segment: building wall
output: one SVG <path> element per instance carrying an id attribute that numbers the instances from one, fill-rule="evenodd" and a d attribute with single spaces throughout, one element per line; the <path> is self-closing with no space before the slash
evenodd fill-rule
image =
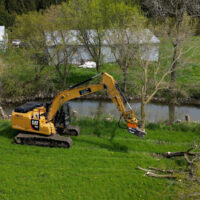
<path id="1" fill-rule="evenodd" d="M 8 34 L 6 33 L 5 26 L 0 26 L 0 49 L 4 51 L 6 50 L 8 41 Z"/>
<path id="2" fill-rule="evenodd" d="M 81 46 L 78 46 L 76 50 L 72 49 L 72 47 L 68 47 L 68 52 L 71 52 L 71 54 L 69 57 L 68 63 L 78 65 L 82 64 L 86 61 L 91 61 L 93 60 L 90 54 L 86 48 L 84 46 L 80 45 Z M 145 60 L 154 61 L 158 61 L 159 57 L 159 46 L 155 44 L 151 45 L 144 45 L 142 48 L 142 54 L 143 54 L 141 58 Z M 102 62 L 105 63 L 109 63 L 116 62 L 116 61 L 115 57 L 111 51 L 111 48 L 108 46 L 103 46 L 102 49 Z M 64 56 L 64 52 L 60 52 L 58 58 L 56 55 L 54 58 L 54 63 L 57 64 L 59 59 L 59 61 L 63 60 Z M 52 56 L 54 52 L 54 48 L 49 46 L 48 51 Z"/>

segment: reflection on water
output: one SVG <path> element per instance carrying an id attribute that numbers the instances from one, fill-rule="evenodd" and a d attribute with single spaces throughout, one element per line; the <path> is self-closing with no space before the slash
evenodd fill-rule
<path id="1" fill-rule="evenodd" d="M 79 115 L 82 116 L 90 116 L 106 114 L 105 115 L 111 114 L 117 119 L 120 115 L 117 109 L 114 104 L 110 101 L 94 100 L 74 100 L 69 102 L 72 109 L 78 111 Z M 146 117 L 147 121 L 154 122 L 159 122 L 168 120 L 169 113 L 168 106 L 169 105 L 153 104 L 148 104 L 146 107 Z M 175 109 L 175 120 L 178 119 L 184 120 L 186 114 L 190 116 L 192 121 L 200 121 L 200 109 L 199 107 L 191 106 L 176 106 Z M 140 119 L 140 103 L 131 103 L 131 105 L 135 112 L 138 119 Z M 13 108 L 13 107 L 4 107 L 5 111 L 10 115 Z"/>

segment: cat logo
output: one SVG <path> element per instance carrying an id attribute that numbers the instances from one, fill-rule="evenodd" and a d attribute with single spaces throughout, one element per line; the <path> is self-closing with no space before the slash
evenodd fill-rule
<path id="1" fill-rule="evenodd" d="M 31 127 L 34 131 L 35 130 L 39 131 L 39 120 L 33 120 L 32 118 L 31 123 Z"/>

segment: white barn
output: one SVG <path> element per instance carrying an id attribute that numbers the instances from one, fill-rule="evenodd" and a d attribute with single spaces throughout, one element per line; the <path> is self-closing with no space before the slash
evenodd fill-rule
<path id="1" fill-rule="evenodd" d="M 7 47 L 8 39 L 8 35 L 6 33 L 5 26 L 0 26 L 0 49 L 1 49 L 5 50 Z"/>
<path id="2" fill-rule="evenodd" d="M 160 40 L 148 29 L 144 29 L 144 31 L 136 36 L 136 34 L 131 35 L 130 40 L 130 44 L 134 44 L 139 43 L 142 48 L 142 53 L 141 58 L 144 59 L 151 61 L 158 61 L 159 55 L 159 46 Z M 68 63 L 79 65 L 82 64 L 87 61 L 93 61 L 92 57 L 79 38 L 80 38 L 79 31 L 76 30 L 66 31 L 64 38 L 69 50 L 72 49 L 72 54 L 69 56 Z M 109 63 L 116 62 L 116 56 L 113 55 L 112 51 L 110 46 L 115 45 L 117 45 L 111 42 L 111 43 L 105 38 L 103 38 L 102 42 L 102 46 L 101 50 L 102 54 L 102 62 L 105 63 Z M 46 35 L 46 41 L 48 48 L 48 53 L 52 55 L 57 45 L 60 45 L 63 41 L 59 33 L 60 32 L 54 31 L 53 35 L 48 33 Z M 90 36 L 89 40 L 90 40 L 89 44 L 95 44 L 94 41 L 96 36 L 96 32 L 93 30 L 87 30 L 87 35 Z M 64 52 L 60 52 L 59 55 L 54 57 L 54 62 L 56 63 L 61 60 L 62 60 L 64 56 Z M 112 31 L 110 30 L 106 30 L 104 35 L 109 35 L 109 37 L 112 37 Z M 128 30 L 128 34 L 131 34 L 129 31 Z M 74 51 L 74 47 L 76 47 L 75 49 Z"/>

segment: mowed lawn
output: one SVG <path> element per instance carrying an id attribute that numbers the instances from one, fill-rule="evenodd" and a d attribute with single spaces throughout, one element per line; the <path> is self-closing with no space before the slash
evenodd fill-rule
<path id="1" fill-rule="evenodd" d="M 148 134 L 144 140 L 132 135 L 125 130 L 119 129 L 115 122 L 107 122 L 97 123 L 91 120 L 83 120 L 77 123 L 81 126 L 81 135 L 77 137 L 73 137 L 73 144 L 70 149 L 41 147 L 24 145 L 17 145 L 13 143 L 13 138 L 17 132 L 12 130 L 10 125 L 10 121 L 0 121 L 0 199 L 40 200 L 49 199 L 67 199 L 71 200 L 84 199 L 84 200 L 107 199 L 137 200 L 142 199 L 148 200 L 163 199 L 176 199 L 176 189 L 177 182 L 165 179 L 160 179 L 144 176 L 144 172 L 137 169 L 138 166 L 146 168 L 150 166 L 164 169 L 175 169 L 186 166 L 182 159 L 165 159 L 157 156 L 153 153 L 171 151 L 184 151 L 199 141 L 199 135 L 198 131 L 191 132 L 159 130 L 147 130 Z"/>

